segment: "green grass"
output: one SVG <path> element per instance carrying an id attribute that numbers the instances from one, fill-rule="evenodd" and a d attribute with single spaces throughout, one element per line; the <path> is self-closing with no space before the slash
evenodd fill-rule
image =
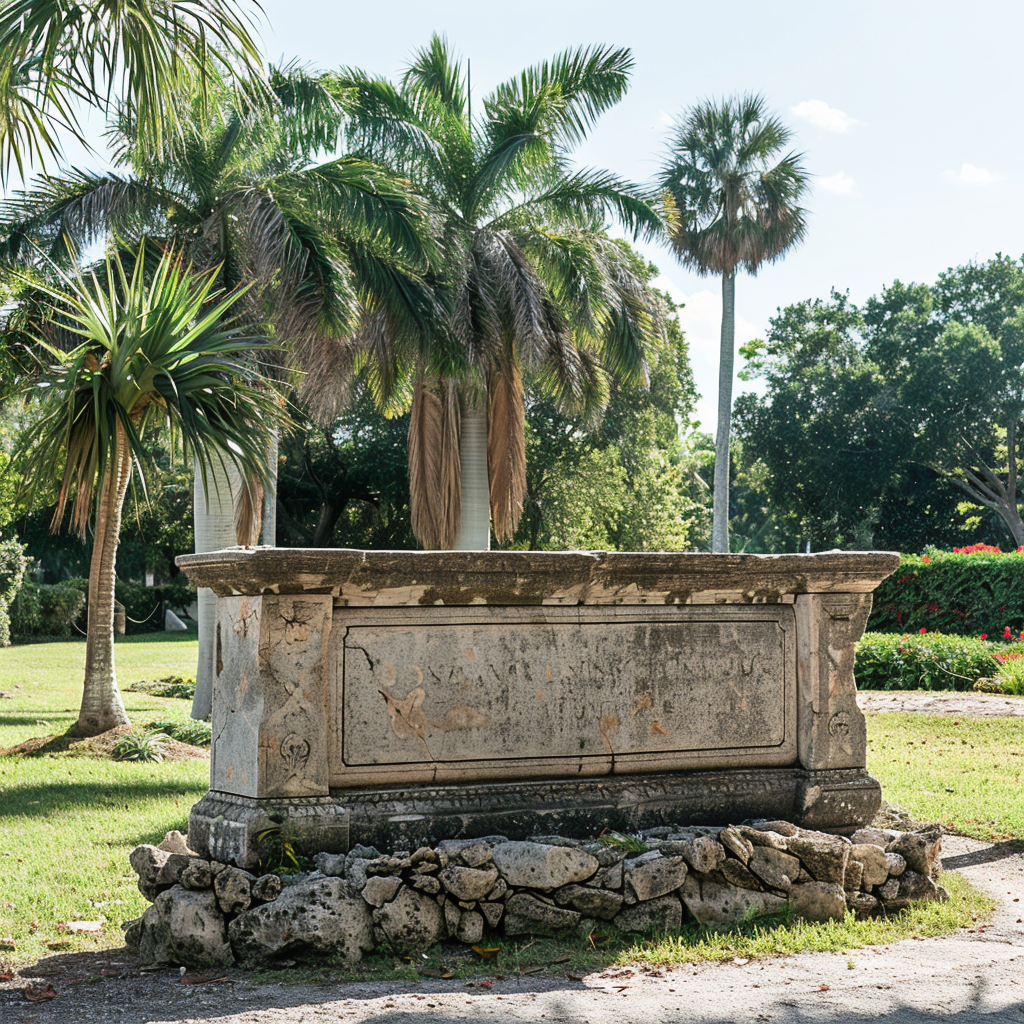
<path id="1" fill-rule="evenodd" d="M 39 757 L 0 757 L 0 938 L 12 937 L 18 947 L 12 954 L 0 950 L 0 958 L 26 963 L 54 951 L 50 944 L 66 942 L 72 951 L 120 944 L 120 923 L 139 915 L 148 904 L 137 890 L 126 856 L 139 842 L 158 842 L 169 829 L 187 830 L 188 810 L 208 787 L 208 763 L 200 760 L 142 764 L 52 754 Z M 84 641 L 0 648 L 0 691 L 14 695 L 0 701 L 0 749 L 36 736 L 64 732 L 77 718 L 84 662 Z M 116 647 L 118 677 L 122 688 L 138 679 L 193 672 L 198 649 L 194 635 L 160 634 L 119 638 Z M 188 714 L 184 701 L 124 691 L 127 712 L 134 723 Z M 68 934 L 59 927 L 75 919 L 95 920 L 107 918 L 100 934 Z"/>
<path id="2" fill-rule="evenodd" d="M 0 950 L 0 959 L 25 964 L 59 949 L 77 951 L 120 945 L 120 923 L 139 915 L 147 904 L 138 892 L 126 856 L 137 843 L 159 841 L 168 829 L 186 830 L 188 810 L 207 787 L 208 766 L 205 760 L 139 764 L 53 753 L 35 757 L 0 757 L 0 938 L 12 937 L 16 950 Z M 423 972 L 469 977 L 545 970 L 586 971 L 616 963 L 658 964 L 816 950 L 847 949 L 909 937 L 947 933 L 989 913 L 990 904 L 957 876 L 947 876 L 950 902 L 917 907 L 887 921 L 750 926 L 721 934 L 690 928 L 682 936 L 640 941 L 600 928 L 592 940 L 486 940 L 500 951 L 484 959 L 465 949 L 441 946 L 424 958 L 405 961 L 377 954 L 358 966 L 317 966 L 316 977 L 411 978 Z M 889 800 L 922 819 L 951 822 L 962 831 L 985 838 L 1024 837 L 1024 810 L 1020 806 L 1024 722 L 966 719 L 956 726 L 935 716 L 872 715 L 869 726 L 872 770 L 881 778 Z M 43 734 L 64 732 L 77 717 L 85 644 L 69 642 L 0 649 L 0 690 L 14 696 L 0 701 L 0 749 Z M 197 651 L 194 635 L 160 634 L 120 639 L 117 645 L 118 676 L 123 688 L 136 681 L 193 672 Z M 185 701 L 124 690 L 125 705 L 135 724 L 187 716 Z M 107 919 L 99 934 L 69 934 L 60 927 L 73 920 L 94 920 Z M 293 970 L 280 977 L 297 979 Z"/>
<path id="3" fill-rule="evenodd" d="M 869 770 L 881 782 L 886 799 L 919 821 L 940 822 L 958 833 L 984 840 L 1024 839 L 1024 718 L 979 718 L 887 713 L 869 715 Z"/>

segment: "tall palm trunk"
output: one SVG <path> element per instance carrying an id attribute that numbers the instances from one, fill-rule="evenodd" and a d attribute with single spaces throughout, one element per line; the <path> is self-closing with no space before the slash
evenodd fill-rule
<path id="1" fill-rule="evenodd" d="M 718 396 L 718 417 L 715 450 L 715 462 L 713 498 L 712 551 L 716 553 L 729 553 L 730 442 L 735 334 L 735 272 L 727 272 L 722 276 L 722 315 L 720 345 L 720 362 Z"/>
<path id="2" fill-rule="evenodd" d="M 208 488 L 204 487 L 202 474 L 197 462 L 194 480 L 195 553 L 219 550 L 236 545 L 235 514 L 235 498 L 241 488 L 241 476 L 232 464 L 224 465 L 218 460 L 206 468 Z M 196 687 L 191 714 L 193 718 L 203 720 L 210 718 L 212 703 L 212 689 L 215 659 L 216 595 L 208 588 L 199 588 L 197 595 L 199 648 L 196 675 Z"/>
<path id="3" fill-rule="evenodd" d="M 460 419 L 459 452 L 461 471 L 461 510 L 459 531 L 455 546 L 455 550 L 490 550 L 490 489 L 487 458 L 488 420 L 485 398 L 479 402 L 460 389 Z"/>
<path id="4" fill-rule="evenodd" d="M 118 426 L 114 460 L 107 467 L 101 486 L 101 497 L 95 527 L 88 588 L 88 617 L 83 700 L 75 729 L 79 736 L 94 736 L 116 727 L 131 726 L 117 685 L 114 658 L 114 617 L 116 556 L 123 506 L 132 469 L 132 464 L 123 428 Z"/>

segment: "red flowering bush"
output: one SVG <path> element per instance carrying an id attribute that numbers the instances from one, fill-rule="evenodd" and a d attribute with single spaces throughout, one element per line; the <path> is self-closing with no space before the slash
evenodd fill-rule
<path id="1" fill-rule="evenodd" d="M 975 544 L 948 552 L 933 551 L 923 556 L 904 556 L 899 569 L 881 584 L 875 593 L 868 629 L 877 632 L 938 632 L 978 638 L 982 635 L 1010 641 L 1024 631 L 1024 549 L 1004 553 L 995 545 Z"/>

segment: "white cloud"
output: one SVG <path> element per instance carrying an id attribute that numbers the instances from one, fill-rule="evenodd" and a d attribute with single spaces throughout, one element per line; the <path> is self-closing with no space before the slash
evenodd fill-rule
<path id="1" fill-rule="evenodd" d="M 717 418 L 717 399 L 722 303 L 720 290 L 706 288 L 687 294 L 669 277 L 662 275 L 653 281 L 653 286 L 667 292 L 675 302 L 686 304 L 679 312 L 679 320 L 689 345 L 690 360 L 699 396 L 694 418 L 700 421 L 702 431 L 715 434 Z M 739 347 L 746 342 L 764 335 L 764 330 L 737 314 L 735 326 L 735 336 L 737 351 L 736 370 L 742 369 L 742 360 L 738 354 Z M 759 385 L 734 379 L 733 393 L 735 398 L 740 393 L 759 389 Z"/>
<path id="2" fill-rule="evenodd" d="M 857 195 L 858 191 L 855 180 L 844 172 L 840 171 L 835 174 L 819 178 L 815 182 L 816 186 L 824 191 L 842 195 Z"/>
<path id="3" fill-rule="evenodd" d="M 846 133 L 851 127 L 865 125 L 860 121 L 820 100 L 814 99 L 800 102 L 790 110 L 793 115 L 808 121 L 813 125 L 823 130 L 838 133 Z"/>
<path id="4" fill-rule="evenodd" d="M 962 184 L 985 186 L 1003 180 L 1003 175 L 978 167 L 969 163 L 964 163 L 958 172 L 947 170 L 944 176 L 949 180 Z"/>

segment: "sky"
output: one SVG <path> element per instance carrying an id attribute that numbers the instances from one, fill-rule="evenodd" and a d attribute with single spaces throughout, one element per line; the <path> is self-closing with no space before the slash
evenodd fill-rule
<path id="1" fill-rule="evenodd" d="M 512 4 L 442 0 L 391 0 L 383 5 L 347 0 L 264 0 L 260 31 L 270 60 L 297 60 L 324 68 L 353 65 L 390 76 L 399 76 L 414 50 L 439 31 L 471 62 L 474 96 L 564 48 L 599 43 L 631 47 L 635 62 L 631 88 L 623 101 L 604 116 L 576 155 L 581 165 L 605 168 L 641 182 L 651 178 L 661 163 L 671 121 L 700 99 L 757 91 L 795 132 L 794 144 L 814 176 L 806 241 L 779 263 L 737 280 L 737 345 L 764 334 L 777 308 L 838 289 L 860 302 L 894 280 L 931 282 L 941 270 L 973 260 L 1024 253 L 1024 204 L 1020 203 L 1024 141 L 1021 121 L 1020 42 L 1024 35 L 1024 4 L 1013 2 L 918 0 L 694 3 L 653 0 L 521 0 Z M 666 250 L 650 244 L 641 249 L 662 270 L 659 284 L 686 305 L 679 317 L 687 333 L 697 385 L 703 396 L 697 412 L 702 428 L 713 432 L 718 371 L 720 282 L 681 269 Z"/>

